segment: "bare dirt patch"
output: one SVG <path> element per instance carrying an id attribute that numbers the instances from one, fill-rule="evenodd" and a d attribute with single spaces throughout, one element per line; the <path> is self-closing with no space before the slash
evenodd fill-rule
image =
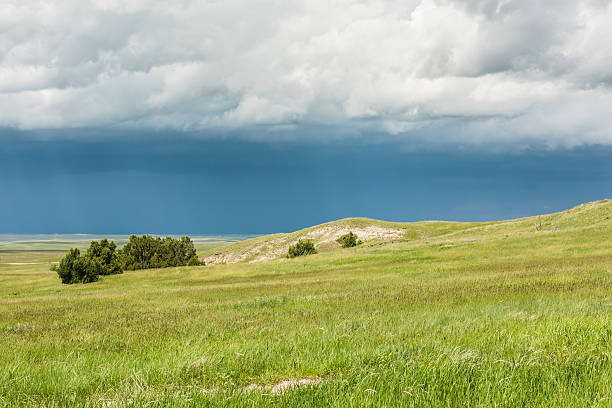
<path id="1" fill-rule="evenodd" d="M 300 379 L 293 379 L 285 380 L 276 384 L 272 385 L 264 386 L 257 384 L 251 384 L 245 388 L 245 392 L 252 392 L 257 391 L 268 392 L 271 394 L 281 394 L 286 391 L 299 387 L 315 385 L 319 384 L 322 380 L 318 378 L 302 378 Z"/>

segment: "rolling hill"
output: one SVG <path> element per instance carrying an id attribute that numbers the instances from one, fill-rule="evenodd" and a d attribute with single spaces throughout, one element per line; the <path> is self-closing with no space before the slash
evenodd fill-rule
<path id="1" fill-rule="evenodd" d="M 491 240 L 507 234 L 524 234 L 553 232 L 596 225 L 601 227 L 612 224 L 612 200 L 601 200 L 595 202 L 587 203 L 562 212 L 518 219 L 494 222 L 458 222 L 430 221 L 409 223 L 389 222 L 365 218 L 349 218 L 318 225 L 291 233 L 274 234 L 250 239 L 201 252 L 207 265 L 230 264 L 242 262 L 254 263 L 267 261 L 284 257 L 287 253 L 289 246 L 293 245 L 301 239 L 312 239 L 319 253 L 340 249 L 336 241 L 340 236 L 349 232 L 355 233 L 363 242 L 363 247 L 371 247 L 394 243 L 418 241 L 433 239 L 453 245 L 466 239 L 478 239 L 485 236 Z"/>

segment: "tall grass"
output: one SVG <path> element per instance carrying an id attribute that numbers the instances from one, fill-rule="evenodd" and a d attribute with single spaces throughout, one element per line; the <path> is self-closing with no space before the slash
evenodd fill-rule
<path id="1" fill-rule="evenodd" d="M 612 407 L 612 227 L 610 203 L 602 203 L 583 214 L 558 216 L 556 227 L 550 227 L 548 218 L 542 216 L 542 232 L 535 229 L 532 221 L 467 225 L 439 234 L 390 245 L 352 248 L 304 257 L 263 263 L 174 268 L 128 272 L 86 285 L 63 286 L 46 265 L 0 265 L 0 406 L 211 406 L 288 406 L 529 407 Z M 285 379 L 317 379 L 310 384 L 276 393 L 269 388 Z"/>

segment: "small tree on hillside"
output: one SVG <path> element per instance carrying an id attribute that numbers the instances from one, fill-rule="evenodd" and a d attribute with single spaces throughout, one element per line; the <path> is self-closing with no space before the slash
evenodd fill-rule
<path id="1" fill-rule="evenodd" d="M 288 254 L 288 258 L 293 258 L 298 256 L 314 254 L 317 252 L 314 246 L 314 240 L 300 240 L 294 245 L 289 247 Z"/>
<path id="2" fill-rule="evenodd" d="M 348 234 L 343 235 L 337 239 L 337 242 L 344 248 L 354 247 L 360 244 L 362 244 L 361 243 L 360 239 L 359 241 L 357 235 L 352 233 L 353 232 L 349 232 Z"/>

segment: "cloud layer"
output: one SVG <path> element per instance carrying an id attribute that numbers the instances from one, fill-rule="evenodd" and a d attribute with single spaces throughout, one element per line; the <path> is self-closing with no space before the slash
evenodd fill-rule
<path id="1" fill-rule="evenodd" d="M 354 129 L 401 138 L 425 138 L 437 143 L 452 142 L 470 144 L 509 143 L 538 143 L 550 145 L 612 144 L 612 46 L 612 2 L 600 0 L 461 0 L 348 1 L 288 0 L 163 1 L 73 0 L 54 1 L 8 0 L 0 14 L 0 126 L 23 129 L 102 128 L 166 128 L 195 131 L 248 129 L 267 134 L 278 132 L 285 134 L 302 127 L 321 126 L 344 129 L 337 134 L 349 133 Z"/>

